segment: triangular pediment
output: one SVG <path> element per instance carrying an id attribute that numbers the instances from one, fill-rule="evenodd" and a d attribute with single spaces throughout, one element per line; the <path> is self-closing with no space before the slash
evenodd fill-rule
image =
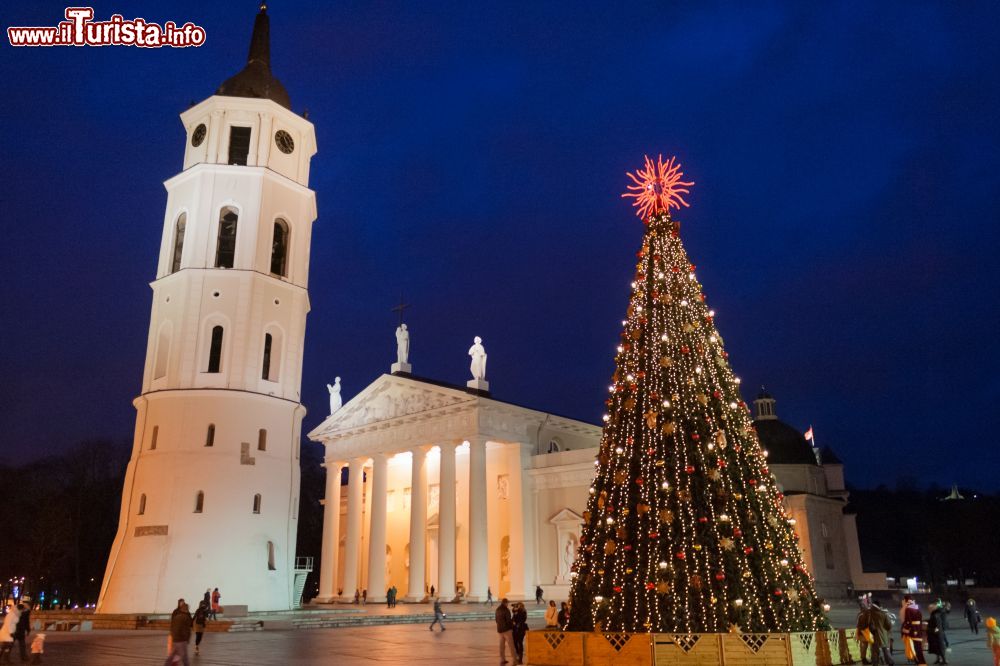
<path id="1" fill-rule="evenodd" d="M 308 437 L 317 442 L 332 434 L 393 420 L 433 414 L 438 410 L 443 410 L 467 402 L 475 401 L 476 397 L 461 390 L 441 386 L 399 375 L 382 375 L 309 433 Z"/>
<path id="2" fill-rule="evenodd" d="M 553 524 L 570 523 L 579 523 L 583 522 L 582 516 L 567 508 L 563 508 L 548 521 Z"/>

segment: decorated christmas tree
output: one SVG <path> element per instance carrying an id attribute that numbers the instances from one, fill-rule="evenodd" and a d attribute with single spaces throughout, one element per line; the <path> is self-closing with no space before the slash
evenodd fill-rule
<path id="1" fill-rule="evenodd" d="M 654 162 L 647 157 L 644 169 L 628 175 L 634 183 L 623 197 L 632 197 L 645 228 L 609 391 L 604 427 L 579 548 L 572 573 L 570 629 L 645 632 L 779 632 L 815 630 L 827 625 L 812 579 L 803 562 L 796 534 L 760 443 L 710 310 L 679 236 L 680 224 L 671 217 L 670 209 L 688 205 L 683 198 L 689 186 L 674 159 Z"/>

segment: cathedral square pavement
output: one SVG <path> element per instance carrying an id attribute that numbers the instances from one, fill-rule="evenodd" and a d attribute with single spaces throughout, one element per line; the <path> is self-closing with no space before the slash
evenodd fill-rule
<path id="1" fill-rule="evenodd" d="M 444 660 L 457 665 L 495 665 L 498 661 L 495 629 L 492 622 L 449 622 L 447 631 L 430 633 L 425 624 L 372 626 L 331 629 L 261 631 L 244 633 L 206 633 L 201 656 L 190 655 L 193 666 L 216 666 L 328 664 L 370 666 L 440 663 Z M 48 633 L 44 663 L 49 665 L 104 666 L 162 664 L 166 656 L 166 632 L 136 631 L 98 631 L 81 633 Z M 950 638 L 953 648 L 948 662 L 955 666 L 983 666 L 991 662 L 983 633 L 974 636 L 954 610 L 950 617 Z M 831 611 L 831 619 L 838 627 L 851 626 L 857 613 L 846 604 Z M 906 664 L 898 646 L 894 656 L 897 664 Z M 542 620 L 533 618 L 528 625 L 539 629 Z M 983 617 L 996 614 L 996 609 L 983 608 Z M 370 606 L 365 611 L 381 614 L 381 608 Z"/>

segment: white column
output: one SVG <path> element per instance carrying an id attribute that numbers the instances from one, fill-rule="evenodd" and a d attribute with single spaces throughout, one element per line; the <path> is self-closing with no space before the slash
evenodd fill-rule
<path id="1" fill-rule="evenodd" d="M 487 519 L 486 438 L 478 435 L 469 439 L 470 446 L 469 467 L 469 584 L 467 597 L 471 601 L 481 601 L 486 599 L 488 583 L 488 536 Z"/>
<path id="2" fill-rule="evenodd" d="M 537 554 L 535 543 L 535 499 L 533 479 L 526 471 L 531 468 L 531 457 L 534 446 L 527 443 L 511 443 L 506 446 L 507 469 L 510 476 L 509 499 L 509 526 L 511 538 L 510 566 L 511 572 L 511 587 L 510 594 L 515 598 L 534 599 L 534 590 L 537 583 L 535 576 L 535 561 Z"/>
<path id="3" fill-rule="evenodd" d="M 439 475 L 439 515 L 438 552 L 438 594 L 444 601 L 449 601 L 455 597 L 456 575 L 456 468 L 455 453 L 457 442 L 444 442 L 439 445 L 440 452 Z"/>
<path id="4" fill-rule="evenodd" d="M 347 518 L 343 598 L 353 599 L 354 593 L 359 587 L 359 566 L 362 512 L 363 466 L 367 458 L 357 458 L 350 461 L 347 498 Z"/>
<path id="5" fill-rule="evenodd" d="M 420 601 L 425 597 L 425 590 L 427 501 L 426 494 L 426 448 L 416 446 L 412 451 L 411 482 L 409 577 L 406 601 Z"/>
<path id="6" fill-rule="evenodd" d="M 330 461 L 323 464 L 326 469 L 326 487 L 324 503 L 323 535 L 322 546 L 320 580 L 320 587 L 318 597 L 319 602 L 330 602 L 336 597 L 338 565 L 341 482 L 341 473 L 344 463 L 340 461 Z"/>
<path id="7" fill-rule="evenodd" d="M 373 466 L 371 482 L 371 512 L 369 546 L 368 573 L 368 601 L 385 601 L 385 571 L 386 531 L 387 505 L 387 455 L 379 453 L 372 456 Z"/>

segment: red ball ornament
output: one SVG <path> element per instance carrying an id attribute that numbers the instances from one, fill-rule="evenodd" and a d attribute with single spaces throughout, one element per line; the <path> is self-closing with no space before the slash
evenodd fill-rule
<path id="1" fill-rule="evenodd" d="M 689 270 L 690 272 L 694 272 L 696 268 L 696 266 L 692 263 L 693 264 L 689 264 Z"/>
<path id="2" fill-rule="evenodd" d="M 616 593 L 620 593 L 622 589 L 620 586 L 614 586 L 613 589 Z"/>
<path id="3" fill-rule="evenodd" d="M 783 593 L 781 589 L 776 589 L 773 593 L 777 596 L 782 596 Z"/>
<path id="4" fill-rule="evenodd" d="M 683 345 L 680 349 L 682 353 L 686 354 L 690 353 L 690 349 L 687 345 Z"/>
<path id="5" fill-rule="evenodd" d="M 706 297 L 704 293 L 703 293 L 699 295 L 700 299 L 704 302 L 706 299 Z"/>
<path id="6" fill-rule="evenodd" d="M 745 554 L 750 554 L 753 552 L 753 548 L 748 546 L 749 547 L 745 547 L 744 550 Z"/>
<path id="7" fill-rule="evenodd" d="M 679 273 L 680 271 L 680 269 L 676 266 L 671 266 L 671 272 L 675 273 Z"/>
<path id="8" fill-rule="evenodd" d="M 645 587 L 647 590 L 651 590 L 655 589 L 655 584 L 653 583 L 647 583 Z"/>
<path id="9" fill-rule="evenodd" d="M 685 472 L 689 474 L 693 474 L 695 471 L 695 467 L 691 465 L 687 465 L 685 468 Z"/>
<path id="10" fill-rule="evenodd" d="M 644 480 L 642 477 L 638 477 L 637 479 L 636 477 L 635 483 L 639 485 L 643 485 L 644 484 Z"/>
<path id="11" fill-rule="evenodd" d="M 624 548 L 625 551 L 630 551 L 632 550 L 632 546 L 630 545 L 625 545 Z"/>
<path id="12" fill-rule="evenodd" d="M 681 551 L 677 553 L 676 554 L 677 559 L 683 560 L 686 558 L 686 554 L 682 551 Z"/>
<path id="13" fill-rule="evenodd" d="M 648 448 L 647 450 L 647 454 L 649 455 L 653 455 L 655 453 L 655 449 L 653 448 Z"/>
<path id="14" fill-rule="evenodd" d="M 757 480 L 752 478 L 748 480 L 749 485 L 754 486 L 757 484 Z"/>
<path id="15" fill-rule="evenodd" d="M 740 529 L 734 529 L 733 535 L 737 538 L 742 537 L 743 533 Z"/>
<path id="16" fill-rule="evenodd" d="M 720 571 L 715 574 L 715 579 L 720 581 L 725 580 L 725 573 L 721 571 Z"/>
<path id="17" fill-rule="evenodd" d="M 659 537 L 659 533 L 654 531 L 649 533 L 649 537 L 654 539 Z"/>
<path id="18" fill-rule="evenodd" d="M 691 436 L 693 440 L 700 440 L 700 435 L 697 433 L 693 433 Z"/>
<path id="19" fill-rule="evenodd" d="M 698 522 L 703 524 L 708 522 L 708 518 L 703 516 L 698 518 Z"/>
<path id="20" fill-rule="evenodd" d="M 713 392 L 713 397 L 715 397 L 717 399 L 721 398 L 722 396 L 721 392 L 717 390 L 716 390 L 714 391 Z"/>

